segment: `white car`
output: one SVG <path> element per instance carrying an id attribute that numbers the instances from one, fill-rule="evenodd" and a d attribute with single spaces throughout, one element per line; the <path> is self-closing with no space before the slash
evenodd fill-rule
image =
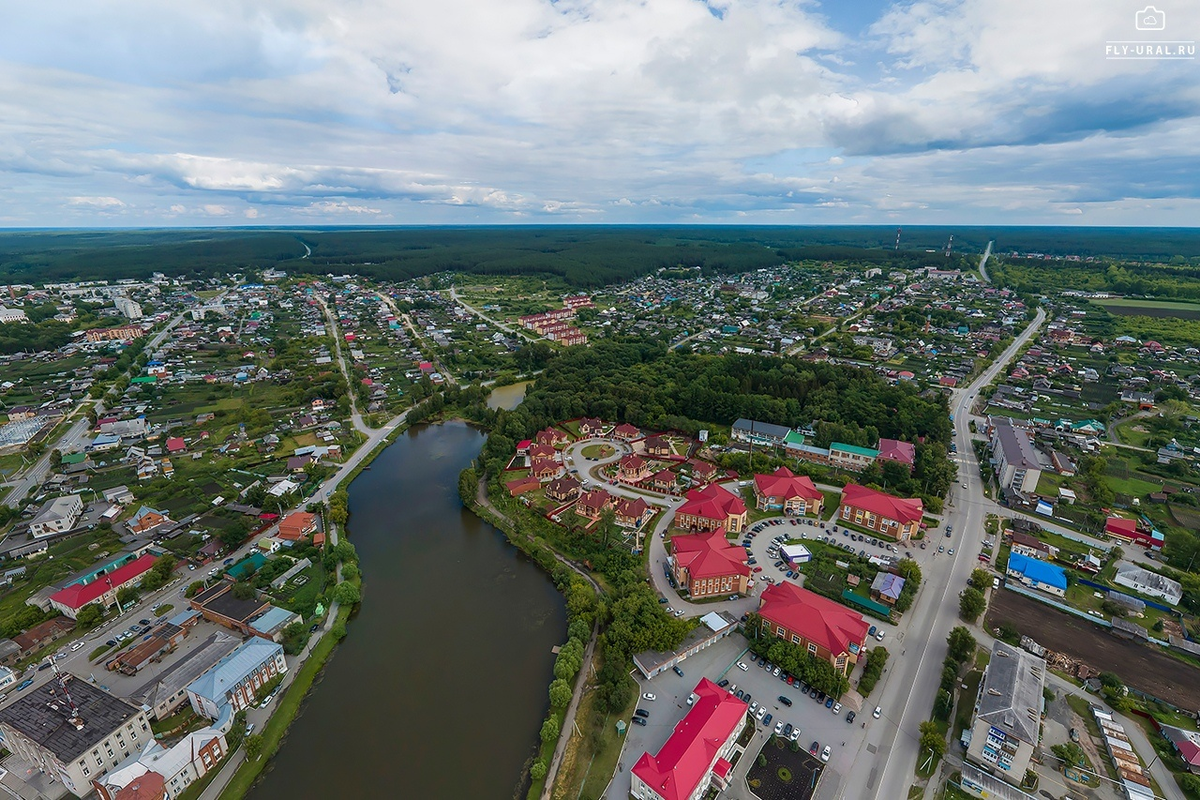
<path id="1" fill-rule="evenodd" d="M 761 721 L 766 713 L 766 707 L 760 707 L 755 715 L 756 720 Z"/>
<path id="2" fill-rule="evenodd" d="M 840 715 L 840 711 L 842 710 L 842 703 L 835 703 L 831 710 L 834 715 Z"/>
<path id="3" fill-rule="evenodd" d="M 778 721 L 775 726 L 774 733 L 777 736 L 781 735 L 784 727 L 784 721 Z"/>
<path id="4" fill-rule="evenodd" d="M 796 742 L 799 738 L 802 730 L 798 727 L 794 727 L 792 733 L 788 737 L 789 741 Z"/>
<path id="5" fill-rule="evenodd" d="M 877 632 L 876 637 L 875 637 L 877 641 L 883 641 L 885 633 L 882 629 Z"/>
<path id="6" fill-rule="evenodd" d="M 749 708 L 749 712 L 752 716 L 756 713 L 759 707 L 759 703 L 756 701 L 754 701 Z"/>
<path id="7" fill-rule="evenodd" d="M 828 745 L 826 745 L 823 750 L 820 757 L 823 762 L 827 762 L 830 760 L 831 752 L 831 747 Z"/>
<path id="8" fill-rule="evenodd" d="M 877 719 L 881 717 L 881 706 L 876 706 L 873 712 L 872 716 Z"/>
<path id="9" fill-rule="evenodd" d="M 685 612 L 684 611 L 683 609 L 679 609 L 674 612 L 674 616 L 678 618 L 683 616 Z"/>
<path id="10" fill-rule="evenodd" d="M 736 665 L 740 670 L 744 671 L 748 671 L 748 667 L 744 662 L 740 661 Z"/>
<path id="11" fill-rule="evenodd" d="M 642 696 L 644 700 L 651 701 L 656 701 L 656 695 L 652 693 L 644 693 Z"/>
<path id="12" fill-rule="evenodd" d="M 82 641 L 78 641 L 71 645 L 70 650 L 73 652 L 83 647 L 85 643 Z"/>

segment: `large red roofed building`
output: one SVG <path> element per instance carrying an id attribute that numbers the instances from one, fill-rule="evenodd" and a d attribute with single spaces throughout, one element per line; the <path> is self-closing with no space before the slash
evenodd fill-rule
<path id="1" fill-rule="evenodd" d="M 769 585 L 762 593 L 759 614 L 764 632 L 799 646 L 815 657 L 828 661 L 843 674 L 848 674 L 863 653 L 869 625 L 860 614 L 834 601 L 790 583 Z"/>
<path id="2" fill-rule="evenodd" d="M 916 452 L 914 443 L 891 439 L 883 438 L 879 440 L 877 461 L 891 460 L 902 464 L 908 467 L 910 471 L 914 468 Z"/>
<path id="3" fill-rule="evenodd" d="M 786 513 L 800 515 L 809 514 L 820 515 L 824 497 L 808 476 L 797 476 L 785 467 L 780 467 L 770 475 L 756 474 L 754 479 L 756 506 L 759 510 L 782 510 Z"/>
<path id="4" fill-rule="evenodd" d="M 1126 541 L 1146 548 L 1161 549 L 1164 544 L 1162 534 L 1157 531 L 1146 531 L 1139 528 L 1136 520 L 1116 517 L 1110 517 L 1106 519 L 1105 531 L 1109 536 Z"/>
<path id="5" fill-rule="evenodd" d="M 686 502 L 676 510 L 674 517 L 674 525 L 679 528 L 692 531 L 710 531 L 721 528 L 734 533 L 741 533 L 747 521 L 747 509 L 742 500 L 718 484 L 709 484 L 703 488 L 690 490 L 686 495 Z"/>
<path id="6" fill-rule="evenodd" d="M 923 516 L 923 502 L 918 498 L 899 498 L 880 491 L 854 484 L 847 484 L 843 489 L 841 506 L 837 517 L 844 522 L 851 523 L 898 541 L 911 538 L 917 533 Z"/>
<path id="7" fill-rule="evenodd" d="M 676 726 L 671 736 L 654 756 L 645 751 L 632 768 L 630 794 L 639 800 L 696 800 L 704 795 L 712 784 L 724 790 L 731 771 L 730 756 L 737 738 L 746 723 L 747 704 L 704 677 L 694 689 L 697 698 L 688 713 Z"/>
<path id="8" fill-rule="evenodd" d="M 155 563 L 157 556 L 147 553 L 107 574 L 101 575 L 88 583 L 80 583 L 67 586 L 49 597 L 50 605 L 74 620 L 80 609 L 91 603 L 96 602 L 105 607 L 115 602 L 116 596 L 120 589 L 138 584 Z"/>
<path id="9" fill-rule="evenodd" d="M 745 550 L 728 542 L 722 528 L 707 533 L 676 536 L 671 540 L 673 572 L 679 585 L 689 591 L 693 599 L 735 593 L 746 594 L 751 571 L 746 562 Z"/>

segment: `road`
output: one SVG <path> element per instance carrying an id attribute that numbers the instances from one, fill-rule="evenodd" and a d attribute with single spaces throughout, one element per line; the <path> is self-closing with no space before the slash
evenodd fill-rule
<path id="1" fill-rule="evenodd" d="M 315 297 L 322 308 L 330 328 L 335 350 L 335 354 L 347 388 L 347 396 L 349 400 L 351 411 L 351 421 L 355 429 L 365 435 L 369 435 L 372 430 L 365 423 L 361 414 L 357 408 L 355 397 L 355 386 L 351 381 L 347 365 L 341 347 L 342 337 L 336 320 L 327 305 L 325 300 L 318 293 Z"/>
<path id="2" fill-rule="evenodd" d="M 925 570 L 922 590 L 890 648 L 892 659 L 872 702 L 883 707 L 883 724 L 869 725 L 857 762 L 872 765 L 843 776 L 826 775 L 817 795 L 822 799 L 844 798 L 894 800 L 899 788 L 912 785 L 917 758 L 918 724 L 929 718 L 940 679 L 940 664 L 947 654 L 946 637 L 959 621 L 957 595 L 966 584 L 985 536 L 983 523 L 987 512 L 978 465 L 971 442 L 969 411 L 975 394 L 988 384 L 1039 331 L 1047 316 L 1041 308 L 1034 319 L 993 364 L 965 388 L 952 393 L 951 410 L 955 419 L 955 438 L 960 464 L 959 483 L 950 493 L 944 519 L 954 526 L 955 555 L 935 556 Z M 905 657 L 908 649 L 914 649 L 914 657 Z"/>
<path id="3" fill-rule="evenodd" d="M 428 342 L 422 334 L 418 331 L 409 315 L 400 311 L 391 297 L 382 293 L 377 293 L 377 297 L 387 304 L 398 318 L 402 320 L 415 341 L 423 343 L 426 347 L 431 360 L 448 385 L 457 385 L 457 380 L 450 371 L 446 369 L 444 364 L 437 355 L 439 349 Z"/>
<path id="4" fill-rule="evenodd" d="M 458 294 L 455 286 L 452 285 L 450 289 L 450 298 L 456 303 L 473 315 L 481 319 L 497 328 L 510 334 L 519 336 L 529 341 L 534 341 L 538 338 L 531 335 L 523 329 L 514 327 L 498 321 L 472 306 L 466 303 Z"/>
<path id="5" fill-rule="evenodd" d="M 994 241 L 989 241 L 980 261 L 979 270 L 983 281 L 990 284 L 991 280 L 986 270 L 986 264 L 990 257 Z"/>

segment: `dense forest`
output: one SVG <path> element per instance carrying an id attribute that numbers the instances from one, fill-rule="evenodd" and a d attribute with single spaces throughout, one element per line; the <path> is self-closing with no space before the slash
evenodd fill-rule
<path id="1" fill-rule="evenodd" d="M 1020 259 L 1008 259 L 989 268 L 989 273 L 995 283 L 1010 287 L 1022 293 L 1038 294 L 1057 290 L 1104 291 L 1127 295 L 1137 295 L 1170 299 L 1200 299 L 1200 264 L 1189 264 L 1180 256 L 1169 263 L 1126 263 L 1105 265 Z"/>
<path id="2" fill-rule="evenodd" d="M 496 226 L 490 227 L 454 227 L 116 230 L 110 231 L 29 231 L 0 233 L 0 282 L 49 282 L 82 279 L 145 278 L 155 271 L 194 278 L 273 267 L 313 273 L 350 272 L 385 280 L 399 280 L 449 270 L 489 275 L 542 274 L 559 276 L 571 286 L 593 287 L 627 279 L 665 267 L 699 268 L 709 273 L 747 271 L 798 259 L 853 260 L 888 267 L 959 264 L 959 253 L 977 254 L 994 238 L 998 249 L 1165 260 L 1175 256 L 1186 259 L 1200 256 L 1200 233 L 1195 230 L 941 227 L 923 226 L 904 228 L 899 251 L 895 249 L 896 228 L 886 226 Z M 955 257 L 949 263 L 941 253 L 951 234 L 955 237 Z"/>

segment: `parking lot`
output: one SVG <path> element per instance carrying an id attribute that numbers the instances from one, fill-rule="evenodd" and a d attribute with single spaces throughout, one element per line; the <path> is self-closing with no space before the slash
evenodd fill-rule
<path id="1" fill-rule="evenodd" d="M 631 725 L 616 775 L 607 794 L 608 800 L 626 800 L 630 786 L 629 771 L 643 752 L 657 753 L 688 709 L 686 700 L 702 677 L 715 681 L 729 680 L 728 688 L 750 693 L 750 703 L 760 703 L 772 717 L 769 731 L 760 721 L 755 723 L 757 734 L 746 750 L 755 754 L 779 721 L 800 728 L 799 743 L 806 751 L 815 739 L 819 744 L 818 753 L 828 744 L 832 750 L 828 768 L 844 772 L 851 768 L 852 754 L 857 752 L 857 739 L 874 721 L 868 708 L 851 723 L 845 721 L 849 709 L 843 707 L 837 716 L 822 703 L 801 694 L 799 690 L 751 662 L 745 638 L 736 633 L 680 662 L 682 677 L 669 670 L 651 680 L 641 680 L 639 692 L 655 694 L 655 700 L 640 699 L 638 707 L 648 712 L 646 727 Z M 749 794 L 743 779 L 752 759 L 745 759 L 737 764 L 733 785 L 723 796 L 749 799 Z M 781 695 L 793 701 L 790 707 L 778 699 Z M 736 667 L 739 660 L 747 665 L 746 671 Z"/>

